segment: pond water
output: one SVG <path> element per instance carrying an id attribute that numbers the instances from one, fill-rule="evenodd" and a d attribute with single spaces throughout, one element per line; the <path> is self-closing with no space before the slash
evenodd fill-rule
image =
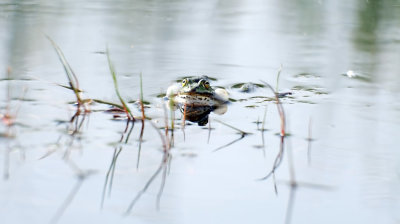
<path id="1" fill-rule="evenodd" d="M 400 136 L 400 2 L 396 0 L 340 1 L 331 0 L 289 1 L 236 0 L 230 1 L 126 1 L 12 1 L 2 0 L 0 5 L 0 113 L 3 121 L 0 125 L 0 159 L 2 178 L 0 182 L 0 221 L 6 223 L 256 223 L 400 223 L 400 152 L 396 141 Z M 206 75 L 215 78 L 211 85 L 225 88 L 230 94 L 231 102 L 223 116 L 211 112 L 208 125 L 203 127 L 187 122 L 183 130 L 181 113 L 176 111 L 174 143 L 163 184 L 163 169 L 128 214 L 124 214 L 131 202 L 157 170 L 164 155 L 162 142 L 151 122 L 161 128 L 165 125 L 162 94 L 181 77 Z M 126 127 L 126 120 L 114 120 L 112 114 L 102 112 L 108 105 L 93 104 L 79 132 L 71 136 L 69 121 L 77 108 L 70 103 L 75 101 L 74 92 L 59 85 L 68 85 L 67 76 L 47 35 L 57 43 L 76 74 L 85 98 L 98 99 L 119 103 L 104 53 L 107 46 L 117 74 L 120 92 L 135 116 L 142 116 L 136 100 L 140 98 L 140 74 L 142 74 L 144 100 L 149 102 L 145 111 L 150 120 L 145 122 L 143 140 L 140 145 L 141 120 L 135 122 L 128 143 L 118 143 Z M 259 181 L 270 172 L 281 147 L 280 118 L 272 92 L 268 88 L 255 86 L 249 93 L 233 87 L 239 83 L 259 83 L 267 82 L 280 92 L 292 92 L 281 100 L 286 116 L 286 134 L 282 161 L 275 170 L 275 176 Z M 104 184 L 115 150 L 123 147 L 115 166 L 111 190 L 107 189 L 103 199 Z M 7 127 L 7 114 L 15 117 L 13 125 Z M 162 197 L 157 210 L 157 195 L 163 185 Z M 250 134 L 243 136 L 225 123 Z M 277 74 L 281 67 L 278 87 Z M 139 166 L 137 160 L 141 144 Z"/>

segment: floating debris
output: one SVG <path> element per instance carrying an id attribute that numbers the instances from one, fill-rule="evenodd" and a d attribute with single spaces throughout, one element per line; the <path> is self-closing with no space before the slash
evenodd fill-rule
<path id="1" fill-rule="evenodd" d="M 352 79 L 355 79 L 360 80 L 366 82 L 371 82 L 371 80 L 367 75 L 356 72 L 352 71 L 354 70 L 349 70 L 344 74 L 342 74 L 342 75 Z"/>
<path id="2" fill-rule="evenodd" d="M 351 70 L 347 71 L 346 75 L 350 78 L 356 77 L 357 76 L 355 72 Z"/>

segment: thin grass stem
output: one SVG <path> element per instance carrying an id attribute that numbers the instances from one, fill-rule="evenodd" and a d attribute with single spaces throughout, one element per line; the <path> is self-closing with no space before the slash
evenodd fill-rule
<path id="1" fill-rule="evenodd" d="M 278 71 L 276 84 L 276 88 L 275 92 L 278 93 L 279 91 L 279 82 L 280 76 L 282 69 L 283 65 L 281 63 L 279 70 Z"/>
<path id="2" fill-rule="evenodd" d="M 139 169 L 139 165 L 141 149 L 143 139 L 143 135 L 145 126 L 145 118 L 146 120 L 145 112 L 145 108 L 143 104 L 143 92 L 142 77 L 142 73 L 140 73 L 140 103 L 142 115 L 142 120 L 141 118 L 142 124 L 142 125 L 139 137 L 138 155 L 137 159 L 137 163 L 136 168 Z"/>
<path id="3" fill-rule="evenodd" d="M 115 70 L 110 58 L 110 55 L 108 47 L 107 47 L 106 51 L 107 59 L 111 75 L 113 80 L 115 92 L 121 103 L 129 119 L 134 121 L 135 119 L 131 111 L 121 96 L 119 91 L 117 79 Z"/>
<path id="4" fill-rule="evenodd" d="M 59 47 L 49 36 L 45 35 L 46 37 L 51 43 L 56 51 L 57 55 L 58 55 L 59 59 L 63 66 L 69 82 L 70 87 L 74 92 L 79 106 L 78 107 L 82 104 L 82 102 L 79 89 L 79 83 L 77 77 L 66 59 L 62 51 Z"/>
<path id="5" fill-rule="evenodd" d="M 93 99 L 93 101 L 98 103 L 103 104 L 109 105 L 123 110 L 124 108 L 124 107 L 118 104 L 102 100 L 97 99 Z"/>
<path id="6" fill-rule="evenodd" d="M 139 139 L 138 153 L 137 160 L 136 168 L 139 169 L 139 165 L 140 161 L 141 153 L 143 138 L 145 124 L 145 120 L 143 118 L 141 121 L 142 123 Z"/>
<path id="7" fill-rule="evenodd" d="M 182 122 L 182 129 L 184 140 L 185 142 L 185 127 L 186 119 L 187 107 L 187 103 L 185 103 L 184 106 L 184 110 Z"/>
<path id="8" fill-rule="evenodd" d="M 312 134 L 312 119 L 310 116 L 308 127 L 308 134 L 307 143 L 308 141 L 307 151 L 308 165 L 311 165 L 311 150 Z"/>

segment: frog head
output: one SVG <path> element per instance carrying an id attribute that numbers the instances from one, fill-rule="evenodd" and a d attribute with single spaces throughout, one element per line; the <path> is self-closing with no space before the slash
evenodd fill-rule
<path id="1" fill-rule="evenodd" d="M 181 84 L 182 86 L 179 92 L 179 94 L 191 94 L 189 95 L 196 94 L 205 95 L 214 93 L 214 90 L 210 85 L 207 77 L 200 77 L 198 78 L 187 78 L 183 79 Z"/>

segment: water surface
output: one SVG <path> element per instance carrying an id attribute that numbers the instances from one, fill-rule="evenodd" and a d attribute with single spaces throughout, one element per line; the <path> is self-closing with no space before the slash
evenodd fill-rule
<path id="1" fill-rule="evenodd" d="M 0 213 L 3 223 L 48 223 L 56 216 L 58 223 L 133 223 L 284 223 L 290 194 L 289 150 L 292 156 L 298 188 L 295 193 L 291 223 L 399 223 L 400 154 L 397 149 L 400 121 L 400 84 L 398 75 L 400 71 L 400 4 L 397 0 L 369 1 L 217 1 L 210 0 L 198 2 L 180 1 L 34 1 L 3 1 L 0 6 L 0 113 L 4 115 L 7 111 L 16 116 L 16 125 L 9 130 L 2 122 L 0 133 L 7 134 L 10 130 L 14 137 L 0 137 L 2 173 L 10 176 L 0 181 Z M 58 85 L 67 85 L 67 78 L 54 50 L 45 35 L 49 36 L 60 46 L 79 79 L 79 83 L 86 97 L 118 102 L 104 53 L 107 45 L 116 69 L 122 96 L 128 101 L 138 100 L 140 93 L 139 74 L 143 75 L 144 100 L 151 102 L 146 112 L 160 127 L 164 125 L 163 100 L 157 96 L 178 79 L 185 76 L 207 75 L 218 79 L 211 84 L 226 88 L 234 100 L 224 115 L 210 114 L 211 134 L 208 142 L 209 129 L 187 124 L 184 135 L 181 129 L 176 130 L 171 163 L 158 212 L 156 201 L 162 178 L 157 178 L 127 216 L 122 216 L 130 202 L 143 187 L 159 165 L 162 157 L 162 145 L 156 131 L 146 122 L 139 165 L 136 169 L 141 122 L 136 122 L 129 143 L 124 145 L 116 166 L 111 195 L 105 198 L 103 209 L 100 209 L 104 180 L 116 146 L 125 127 L 125 121 L 112 121 L 112 115 L 94 111 L 84 123 L 78 139 L 68 148 L 71 139 L 66 130 L 75 108 L 71 103 L 75 100 L 73 92 Z M 278 195 L 275 191 L 273 178 L 256 182 L 271 170 L 280 145 L 280 121 L 274 100 L 265 100 L 273 95 L 267 88 L 255 88 L 253 92 L 245 93 L 231 87 L 238 83 L 270 83 L 275 89 L 278 70 L 282 66 L 278 90 L 293 94 L 281 99 L 286 113 L 289 137 L 285 138 L 285 152 L 282 163 L 275 173 Z M 79 170 L 92 173 L 80 183 L 75 169 L 63 160 L 64 151 L 71 149 L 70 157 Z M 224 122 L 251 134 L 221 150 L 214 150 L 239 138 L 241 134 L 215 120 Z M 263 119 L 267 107 L 263 148 L 259 122 Z M 65 210 L 60 208 L 74 189 L 76 193 Z M 140 115 L 137 104 L 130 104 L 135 115 Z M 303 182 L 325 187 L 310 188 Z M 109 108 L 103 105 L 93 105 L 98 109 Z M 310 119 L 313 133 L 309 136 Z M 313 138 L 309 151 L 309 137 Z M 176 112 L 177 120 L 182 117 Z"/>

